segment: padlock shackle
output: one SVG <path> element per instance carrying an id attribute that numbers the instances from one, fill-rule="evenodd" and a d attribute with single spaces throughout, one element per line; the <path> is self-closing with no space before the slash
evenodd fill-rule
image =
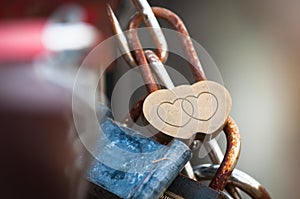
<path id="1" fill-rule="evenodd" d="M 210 183 L 209 186 L 214 189 L 218 191 L 222 191 L 225 187 L 226 183 L 232 172 L 235 167 L 239 157 L 241 147 L 241 143 L 240 134 L 238 127 L 234 121 L 231 117 L 229 117 L 226 124 L 223 129 L 224 132 L 226 136 L 227 144 L 227 148 L 225 153 L 224 158 L 214 177 Z"/>
<path id="2" fill-rule="evenodd" d="M 167 21 L 179 32 L 183 35 L 181 38 L 181 42 L 184 49 L 188 58 L 190 68 L 191 68 L 195 81 L 205 80 L 206 78 L 200 62 L 188 32 L 184 24 L 180 18 L 174 13 L 167 9 L 159 7 L 152 7 L 152 10 L 156 17 L 161 18 Z M 139 65 L 144 65 L 146 62 L 146 58 L 140 41 L 137 33 L 137 29 L 143 20 L 143 16 L 138 13 L 133 16 L 128 25 L 129 34 L 128 35 L 128 39 L 133 50 L 135 58 Z M 162 62 L 163 58 L 158 55 L 158 56 Z"/>
<path id="3" fill-rule="evenodd" d="M 146 57 L 142 46 L 137 33 L 137 29 L 141 22 L 145 20 L 142 12 L 138 13 L 133 16 L 128 25 L 129 33 L 127 36 L 130 44 L 129 48 L 129 45 L 125 35 L 122 31 L 117 19 L 109 5 L 108 4 L 107 9 L 108 15 L 112 23 L 114 32 L 117 36 L 121 52 L 124 53 L 123 56 L 129 65 L 133 67 L 139 64 L 139 69 L 146 85 L 147 91 L 150 93 L 158 90 L 158 86 L 155 84 L 155 80 L 148 65 Z M 181 42 L 186 54 L 188 59 L 188 63 L 192 71 L 195 81 L 200 81 L 206 79 L 204 72 L 192 42 L 188 32 L 184 24 L 180 18 L 174 13 L 167 9 L 158 7 L 153 7 L 152 10 L 155 16 L 162 18 L 169 22 L 175 29 L 182 34 L 181 38 Z M 147 26 L 150 28 L 150 32 L 154 40 L 157 50 L 157 55 L 162 63 L 166 62 L 167 56 L 167 45 L 164 37 L 160 28 L 155 27 Z M 130 48 L 134 51 L 133 56 L 130 52 Z"/>
<path id="4" fill-rule="evenodd" d="M 234 186 L 237 187 L 246 193 L 252 198 L 259 199 L 271 199 L 271 197 L 267 190 L 256 180 L 247 174 L 237 169 L 234 169 L 231 176 L 229 177 L 228 182 L 229 183 Z M 199 181 L 211 180 L 215 175 L 215 174 L 219 167 L 219 165 L 215 164 L 202 164 L 193 168 L 196 176 Z"/>

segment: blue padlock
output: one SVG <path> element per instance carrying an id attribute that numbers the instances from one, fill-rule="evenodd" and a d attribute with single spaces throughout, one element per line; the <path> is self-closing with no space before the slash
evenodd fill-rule
<path id="1" fill-rule="evenodd" d="M 100 125 L 103 133 L 97 141 L 98 152 L 88 172 L 87 177 L 89 181 L 122 198 L 131 198 L 138 199 L 157 198 L 163 194 L 163 193 L 176 177 L 186 163 L 191 157 L 191 152 L 187 145 L 180 141 L 174 140 L 167 146 L 161 144 L 150 138 L 145 137 L 138 132 L 114 122 L 111 118 L 103 117 Z M 110 115 L 105 112 L 105 116 Z"/>

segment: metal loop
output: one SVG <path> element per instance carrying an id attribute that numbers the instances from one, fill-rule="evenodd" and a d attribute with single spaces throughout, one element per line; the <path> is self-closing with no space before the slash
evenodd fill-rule
<path id="1" fill-rule="evenodd" d="M 184 24 L 180 18 L 174 13 L 167 9 L 158 7 L 152 7 L 152 10 L 156 17 L 162 18 L 170 23 L 176 30 L 182 34 L 181 41 L 187 56 L 189 60 L 189 64 L 193 74 L 195 81 L 205 80 L 206 78 L 200 62 L 195 50 L 193 44 L 186 28 Z M 145 56 L 140 42 L 136 30 L 139 26 L 143 19 L 139 13 L 135 15 L 130 21 L 128 25 L 128 29 L 130 30 L 130 34 L 128 35 L 129 39 L 131 45 L 134 50 L 135 57 L 139 65 L 141 65 L 147 60 L 144 60 Z"/>
<path id="2" fill-rule="evenodd" d="M 271 199 L 270 195 L 269 194 L 265 188 L 258 182 L 253 178 L 247 174 L 239 170 L 235 169 L 234 169 L 231 176 L 229 177 L 227 182 L 239 188 L 253 198 L 260 199 Z M 195 174 L 200 181 L 205 180 L 210 180 L 214 177 L 216 172 L 219 168 L 219 165 L 203 164 L 198 166 L 194 167 L 194 170 Z"/>
<path id="3" fill-rule="evenodd" d="M 214 139 L 213 139 L 208 142 L 204 142 L 203 144 L 206 149 L 211 160 L 213 164 L 221 164 L 221 163 L 224 158 L 223 152 L 222 151 L 218 144 L 218 142 Z M 235 199 L 240 199 L 241 197 L 239 192 L 231 183 L 227 183 L 225 187 L 226 191 Z"/>
<path id="4" fill-rule="evenodd" d="M 226 136 L 227 142 L 227 148 L 222 162 L 211 182 L 209 185 L 212 188 L 218 191 L 222 191 L 225 187 L 227 180 L 230 176 L 238 160 L 241 146 L 239 129 L 234 121 L 231 117 L 229 117 L 225 126 L 223 130 Z"/>
<path id="5" fill-rule="evenodd" d="M 108 4 L 107 9 L 109 17 L 112 22 L 114 31 L 118 36 L 119 45 L 120 49 L 124 56 L 124 57 L 128 64 L 134 67 L 137 64 L 141 66 L 140 69 L 141 73 L 146 85 L 148 92 L 152 92 L 157 90 L 158 88 L 155 84 L 154 78 L 151 74 L 151 70 L 150 70 L 142 47 L 137 34 L 137 29 L 143 20 L 143 15 L 139 13 L 133 16 L 131 20 L 128 25 L 128 29 L 130 30 L 128 37 L 131 45 L 134 50 L 135 58 L 131 55 L 130 50 L 127 39 L 122 31 L 118 22 L 112 10 Z M 153 7 L 152 10 L 155 16 L 162 18 L 166 20 L 178 31 L 184 35 L 181 41 L 182 43 L 188 58 L 190 67 L 194 76 L 195 81 L 200 81 L 206 79 L 205 75 L 191 40 L 187 30 L 185 26 L 179 17 L 174 13 L 166 9 L 158 7 Z M 161 61 L 165 58 L 159 57 Z M 162 30 L 159 28 L 160 32 Z"/>

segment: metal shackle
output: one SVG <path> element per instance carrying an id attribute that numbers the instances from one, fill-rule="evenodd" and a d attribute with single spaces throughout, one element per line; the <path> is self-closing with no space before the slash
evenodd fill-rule
<path id="1" fill-rule="evenodd" d="M 225 187 L 228 179 L 231 175 L 232 172 L 235 167 L 239 157 L 241 147 L 241 143 L 240 134 L 238 127 L 234 121 L 231 117 L 229 117 L 225 126 L 223 130 L 225 134 L 227 142 L 226 151 L 223 159 L 215 175 L 209 185 L 212 188 L 218 191 L 222 191 Z"/>
<path id="2" fill-rule="evenodd" d="M 189 63 L 189 65 L 192 71 L 195 81 L 205 80 L 206 78 L 200 62 L 195 50 L 192 42 L 188 32 L 184 24 L 180 18 L 174 13 L 167 9 L 159 7 L 152 7 L 152 10 L 156 17 L 164 19 L 168 22 L 174 27 L 176 31 L 180 32 L 183 36 L 181 38 L 181 42 L 187 56 Z M 129 42 L 134 53 L 135 59 L 136 57 L 137 64 L 142 65 L 146 64 L 147 60 L 142 46 L 137 33 L 137 29 L 143 20 L 143 16 L 137 13 L 132 18 L 128 24 L 128 28 L 129 32 L 128 36 Z"/>
<path id="3" fill-rule="evenodd" d="M 247 174 L 239 170 L 235 169 L 232 173 L 232 174 L 228 180 L 228 184 L 229 182 L 233 185 L 239 188 L 246 193 L 252 198 L 259 199 L 271 199 L 271 197 L 265 188 L 257 181 L 253 178 Z M 210 180 L 214 177 L 216 172 L 219 167 L 219 165 L 204 164 L 197 166 L 193 168 L 198 180 L 202 181 L 206 180 Z"/>

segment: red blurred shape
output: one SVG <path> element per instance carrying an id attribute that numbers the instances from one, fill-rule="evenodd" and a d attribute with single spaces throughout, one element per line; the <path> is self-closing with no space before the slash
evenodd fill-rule
<path id="1" fill-rule="evenodd" d="M 37 55 L 45 51 L 45 49 L 41 40 L 43 31 L 46 21 L 45 19 L 26 19 L 22 20 L 9 20 L 0 22 L 0 62 L 17 61 L 28 61 L 33 59 Z"/>

